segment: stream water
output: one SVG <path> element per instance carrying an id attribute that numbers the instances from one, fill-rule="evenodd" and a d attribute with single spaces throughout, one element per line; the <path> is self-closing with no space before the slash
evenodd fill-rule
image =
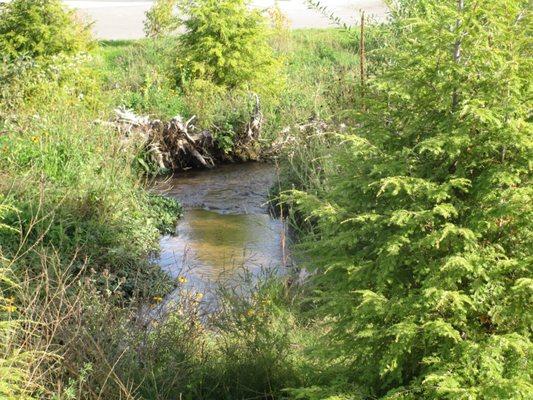
<path id="1" fill-rule="evenodd" d="M 237 282 L 245 272 L 250 276 L 256 276 L 264 271 L 281 271 L 287 263 L 287 253 L 285 245 L 286 230 L 283 222 L 269 213 L 268 203 L 268 192 L 277 179 L 274 165 L 262 163 L 248 163 L 221 166 L 215 169 L 206 171 L 190 171 L 177 174 L 156 183 L 155 190 L 180 201 L 184 208 L 184 214 L 179 222 L 174 235 L 161 238 L 161 251 L 158 262 L 164 270 L 172 276 L 186 278 L 188 288 L 205 292 L 217 284 Z"/>

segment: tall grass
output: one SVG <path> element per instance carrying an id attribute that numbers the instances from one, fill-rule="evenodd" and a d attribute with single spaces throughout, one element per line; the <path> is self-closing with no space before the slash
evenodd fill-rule
<path id="1" fill-rule="evenodd" d="M 193 115 L 198 115 L 198 123 L 210 128 L 214 125 L 222 128 L 241 113 L 247 117 L 249 104 L 248 94 L 241 91 L 226 92 L 206 84 L 178 89 L 172 61 L 179 49 L 176 37 L 132 41 L 103 41 L 98 52 L 101 62 L 100 66 L 105 90 L 110 92 L 115 105 L 124 104 L 138 112 L 165 119 L 180 114 L 187 118 Z M 342 30 L 310 30 L 287 32 L 283 37 L 273 36 L 271 40 L 278 56 L 283 60 L 284 66 L 282 73 L 284 80 L 291 82 L 277 98 L 266 96 L 261 101 L 266 121 L 262 136 L 269 142 L 275 139 L 282 130 L 288 126 L 305 123 L 310 119 L 317 118 L 328 120 L 340 116 L 357 98 L 358 34 Z"/>
<path id="2" fill-rule="evenodd" d="M 30 374 L 30 363 L 33 358 L 33 354 L 25 351 L 19 347 L 18 339 L 22 329 L 21 322 L 18 318 L 17 305 L 16 299 L 14 295 L 17 293 L 17 284 L 13 282 L 9 267 L 8 260 L 3 257 L 1 246 L 0 248 L 0 378 L 0 397 L 7 399 L 21 399 L 30 398 L 28 390 L 28 378 Z M 0 203 L 0 230 L 14 229 L 2 223 L 2 217 L 8 206 L 4 203 Z"/>
<path id="3" fill-rule="evenodd" d="M 16 286 L 3 280 L 0 314 L 2 320 L 1 393 L 16 398 L 33 394 L 37 397 L 64 399 L 98 398 L 108 392 L 120 398 L 134 398 L 135 388 L 131 388 L 114 373 L 114 364 L 120 358 L 109 345 L 123 339 L 126 331 L 119 329 L 128 321 L 134 320 L 137 304 L 168 293 L 173 287 L 173 282 L 149 261 L 148 255 L 158 249 L 159 232 L 172 227 L 181 212 L 174 202 L 156 200 L 146 192 L 144 179 L 135 168 L 135 149 L 124 149 L 116 132 L 96 122 L 110 118 L 112 100 L 103 87 L 94 55 L 81 55 L 74 57 L 59 56 L 45 61 L 22 61 L 18 64 L 2 64 L 0 83 L 0 194 L 3 204 L 14 204 L 17 208 L 1 206 L 4 224 L 17 229 L 0 230 L 0 252 L 9 262 L 2 260 L 2 277 L 9 273 Z"/>
<path id="4" fill-rule="evenodd" d="M 25 81 L 25 88 L 32 96 L 15 109 L 4 103 L 0 111 L 0 128 L 5 132 L 0 141 L 2 156 L 0 163 L 3 175 L 0 189 L 9 201 L 16 202 L 18 211 L 6 214 L 7 221 L 12 224 L 21 224 L 23 235 L 29 235 L 25 240 L 31 242 L 42 238 L 43 245 L 59 249 L 62 255 L 92 261 L 100 272 L 107 270 L 116 281 L 132 278 L 139 274 L 156 277 L 159 273 L 144 260 L 150 252 L 157 250 L 159 217 L 165 208 L 161 208 L 154 214 L 151 210 L 150 196 L 143 190 L 144 181 L 134 167 L 135 149 L 128 150 L 122 147 L 117 132 L 94 122 L 100 119 L 107 119 L 110 111 L 106 106 L 108 98 L 105 92 L 95 89 L 101 84 L 95 70 L 88 66 L 91 58 L 80 61 L 81 75 L 71 76 L 69 66 L 36 66 L 32 68 L 54 69 L 54 75 L 46 82 Z M 18 249 L 20 238 L 13 235 L 3 235 L 4 251 L 13 253 Z M 26 231 L 31 220 L 37 221 L 30 232 Z M 174 213 L 174 222 L 179 216 L 175 208 L 168 211 Z M 131 292 L 134 288 L 129 282 L 125 291 Z"/>

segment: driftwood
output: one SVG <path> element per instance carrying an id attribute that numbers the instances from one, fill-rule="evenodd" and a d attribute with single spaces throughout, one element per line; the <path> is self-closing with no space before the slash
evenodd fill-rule
<path id="1" fill-rule="evenodd" d="M 162 169 L 175 170 L 187 169 L 192 167 L 213 168 L 217 162 L 228 161 L 242 161 L 257 158 L 257 148 L 263 120 L 258 96 L 249 122 L 245 124 L 243 132 L 237 132 L 232 152 L 228 154 L 218 148 L 213 132 L 209 130 L 198 130 L 194 124 L 196 117 L 194 116 L 185 121 L 181 116 L 177 116 L 166 122 L 157 119 L 153 120 L 146 116 L 138 116 L 131 110 L 121 108 L 115 109 L 115 121 L 105 124 L 115 127 L 122 134 L 124 144 L 134 144 L 143 146 L 147 153 L 151 162 Z"/>
<path id="2" fill-rule="evenodd" d="M 312 137 L 322 136 L 332 129 L 327 123 L 320 119 L 312 118 L 307 123 L 284 127 L 285 128 L 279 132 L 276 139 L 272 142 L 268 148 L 263 150 L 262 156 L 270 158 L 277 157 L 284 153 L 285 150 L 292 150 L 296 147 L 301 145 L 301 142 L 308 143 Z M 335 128 L 336 130 L 341 132 L 346 129 L 346 125 L 342 124 Z"/>
<path id="3" fill-rule="evenodd" d="M 144 146 L 152 162 L 162 169 L 178 170 L 191 167 L 197 162 L 199 166 L 209 168 L 215 165 L 211 153 L 214 148 L 213 135 L 207 131 L 192 133 L 191 129 L 195 116 L 184 122 L 181 116 L 176 116 L 166 123 L 159 120 L 152 120 L 145 116 L 138 116 L 130 110 L 120 108 L 115 110 L 116 118 L 114 123 L 123 137 L 123 141 L 127 143 L 131 142 L 140 143 Z"/>

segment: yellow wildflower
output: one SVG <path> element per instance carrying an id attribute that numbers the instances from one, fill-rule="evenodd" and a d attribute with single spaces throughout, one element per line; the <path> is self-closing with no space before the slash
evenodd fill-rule
<path id="1" fill-rule="evenodd" d="M 198 292 L 195 294 L 195 298 L 198 302 L 199 301 L 203 298 L 203 293 Z"/>
<path id="2" fill-rule="evenodd" d="M 185 284 L 187 282 L 187 278 L 183 276 L 181 276 L 178 278 L 178 282 L 182 284 Z"/>
<path id="3" fill-rule="evenodd" d="M 153 299 L 156 303 L 158 303 L 162 302 L 163 298 L 159 296 L 154 296 Z"/>
<path id="4" fill-rule="evenodd" d="M 12 313 L 16 311 L 17 309 L 17 307 L 12 305 L 8 305 L 4 306 L 5 311 L 9 312 L 7 313 Z"/>
<path id="5" fill-rule="evenodd" d="M 32 142 L 37 143 L 39 142 L 39 137 L 37 136 L 32 136 L 31 139 Z"/>

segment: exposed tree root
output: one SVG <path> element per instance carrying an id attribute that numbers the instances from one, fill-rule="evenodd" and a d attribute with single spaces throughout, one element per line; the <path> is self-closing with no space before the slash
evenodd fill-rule
<path id="1" fill-rule="evenodd" d="M 212 168 L 219 162 L 252 160 L 259 158 L 259 140 L 263 119 L 260 107 L 259 99 L 256 95 L 256 103 L 249 121 L 245 126 L 242 132 L 237 132 L 231 153 L 225 152 L 217 146 L 215 134 L 209 130 L 198 130 L 194 124 L 196 117 L 192 117 L 185 122 L 181 116 L 176 116 L 169 121 L 153 120 L 146 116 L 138 116 L 131 110 L 120 108 L 115 110 L 116 117 L 114 121 L 106 124 L 113 126 L 123 135 L 123 141 L 125 145 L 131 144 L 143 146 L 148 155 L 149 161 L 161 169 L 174 170 L 181 170 L 191 168 Z"/>

